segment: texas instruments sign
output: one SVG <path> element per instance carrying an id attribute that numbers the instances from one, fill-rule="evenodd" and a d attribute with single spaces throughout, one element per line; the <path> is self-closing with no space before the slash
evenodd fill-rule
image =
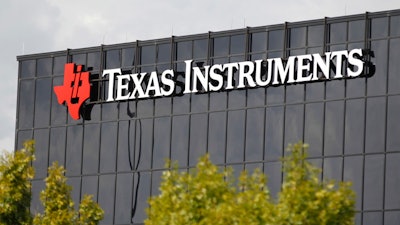
<path id="1" fill-rule="evenodd" d="M 199 66 L 193 66 L 193 60 L 185 60 L 185 70 L 183 74 L 170 69 L 159 72 L 155 71 L 148 73 L 124 73 L 121 68 L 103 70 L 102 77 L 108 80 L 108 92 L 105 100 L 108 102 L 172 96 L 193 93 L 205 93 L 250 88 L 306 83 L 311 82 L 353 78 L 371 74 L 371 66 L 368 60 L 369 51 L 365 51 L 361 49 L 327 52 L 323 55 L 317 54 L 311 54 L 295 56 L 291 56 L 286 59 L 276 58 L 261 60 Z M 79 120 L 79 110 L 81 106 L 90 96 L 89 72 L 83 72 L 83 66 L 70 63 L 65 65 L 64 80 L 63 86 L 53 87 L 60 104 L 67 104 L 71 117 Z M 178 75 L 185 77 L 183 82 L 177 79 Z"/>

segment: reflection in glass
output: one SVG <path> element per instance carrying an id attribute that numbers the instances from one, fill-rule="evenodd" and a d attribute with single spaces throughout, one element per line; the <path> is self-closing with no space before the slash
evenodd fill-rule
<path id="1" fill-rule="evenodd" d="M 377 95 L 384 94 L 386 93 L 387 73 L 388 70 L 387 65 L 388 57 L 387 59 L 388 51 L 388 41 L 386 40 L 382 40 L 380 41 L 372 41 L 371 44 L 371 49 L 373 49 L 375 57 L 371 58 L 372 63 L 374 64 L 376 69 L 375 73 L 372 77 L 368 78 L 368 95 Z"/>
<path id="2" fill-rule="evenodd" d="M 156 47 L 158 47 L 157 52 L 157 61 L 158 63 L 163 62 L 170 62 L 171 60 L 171 46 L 168 42 L 168 44 L 161 44 Z"/>
<path id="3" fill-rule="evenodd" d="M 187 41 L 183 42 L 178 42 L 177 45 L 177 60 L 186 60 L 191 59 L 192 53 L 192 41 Z"/>
<path id="4" fill-rule="evenodd" d="M 227 56 L 229 53 L 229 37 L 217 37 L 219 38 L 214 38 L 214 49 L 213 56 Z"/>
<path id="5" fill-rule="evenodd" d="M 288 105 L 287 107 L 286 105 L 285 122 L 285 138 L 284 143 L 287 144 L 294 144 L 300 141 L 303 141 L 303 123 L 304 105 Z"/>
<path id="6" fill-rule="evenodd" d="M 67 62 L 67 60 L 66 56 L 57 56 L 59 57 L 54 57 L 53 74 L 56 75 L 63 75 L 64 71 L 64 67 Z"/>
<path id="7" fill-rule="evenodd" d="M 177 116 L 173 117 L 172 121 L 171 146 L 171 160 L 173 161 L 177 161 L 180 167 L 181 166 L 187 166 L 188 164 L 188 158 L 189 128 L 189 116 L 183 115 L 185 116 Z"/>
<path id="8" fill-rule="evenodd" d="M 270 31 L 268 35 L 268 50 L 276 50 L 283 49 L 284 45 L 284 34 L 283 30 L 273 30 L 275 31 Z"/>
<path id="9" fill-rule="evenodd" d="M 127 67 L 134 66 L 135 60 L 135 53 L 136 48 L 126 48 L 122 49 L 122 67 Z"/>
<path id="10" fill-rule="evenodd" d="M 244 54 L 246 46 L 246 37 L 243 33 L 242 35 L 239 35 L 231 36 L 230 50 L 230 54 Z M 216 47 L 215 45 L 214 48 Z"/>
<path id="11" fill-rule="evenodd" d="M 362 199 L 363 181 L 363 156 L 349 156 L 344 158 L 344 165 L 343 169 L 344 171 L 343 180 L 352 182 L 352 188 L 356 194 L 356 210 L 361 210 Z"/>
<path id="12" fill-rule="evenodd" d="M 114 217 L 115 217 L 114 223 L 117 224 L 130 224 L 131 222 L 132 201 L 133 183 L 133 176 L 130 172 L 129 174 L 118 174 L 117 177 L 116 191 L 115 208 L 115 213 Z"/>
<path id="13" fill-rule="evenodd" d="M 204 39 L 202 40 L 194 40 L 193 43 L 193 57 L 194 59 L 203 58 L 207 58 L 208 52 L 208 39 Z M 189 59 L 190 59 L 190 57 L 186 58 Z"/>
<path id="14" fill-rule="evenodd" d="M 244 155 L 245 123 L 245 119 L 246 119 L 244 110 L 240 110 L 236 111 L 228 111 L 227 145 L 227 154 L 226 159 L 227 163 L 238 162 L 242 162 L 244 159 Z"/>
<path id="15" fill-rule="evenodd" d="M 156 62 L 156 50 L 154 45 L 149 45 L 151 46 L 142 46 L 141 49 L 141 64 L 143 65 L 148 64 L 152 64 Z"/>
<path id="16" fill-rule="evenodd" d="M 104 211 L 104 219 L 99 222 L 103 225 L 108 224 L 113 224 L 114 204 L 115 182 L 115 175 L 108 175 L 104 174 L 104 175 L 99 176 L 99 185 L 98 202 Z M 109 193 L 114 193 L 112 194 Z"/>
<path id="17" fill-rule="evenodd" d="M 261 52 L 266 51 L 267 45 L 267 33 L 265 32 L 261 32 L 257 33 L 252 33 L 251 38 L 251 51 L 254 52 Z"/>
<path id="18" fill-rule="evenodd" d="M 363 20 L 358 20 L 356 21 L 350 21 L 349 24 L 349 38 L 348 36 L 349 41 L 359 41 L 364 39 L 365 37 L 365 21 Z"/>
<path id="19" fill-rule="evenodd" d="M 100 56 L 101 56 L 100 52 L 91 52 L 93 53 L 88 53 L 87 58 L 87 66 L 88 68 L 92 68 L 94 70 L 99 70 L 100 68 L 100 64 L 101 60 Z"/>
<path id="20" fill-rule="evenodd" d="M 324 37 L 324 26 L 322 25 L 318 25 L 316 26 L 309 26 L 308 29 L 308 41 L 307 45 L 310 46 L 319 46 L 323 45 L 324 41 L 323 39 Z"/>
<path id="21" fill-rule="evenodd" d="M 136 204 L 136 211 L 132 211 L 133 217 L 133 223 L 143 223 L 144 219 L 148 218 L 147 217 L 145 210 L 148 206 L 148 197 L 150 196 L 151 188 L 151 174 L 148 172 L 143 172 L 139 173 L 135 173 L 134 178 L 134 182 L 135 186 L 134 193 L 136 193 L 136 189 L 137 185 L 135 184 L 139 183 L 138 188 L 137 195 L 133 194 L 133 204 L 134 204 L 133 208 L 134 208 Z"/>
<path id="22" fill-rule="evenodd" d="M 154 138 L 153 143 L 154 141 L 153 158 L 153 168 L 164 168 L 166 161 L 170 159 L 170 133 L 171 121 L 170 117 L 163 117 L 159 118 L 155 118 L 154 121 Z"/>
<path id="23" fill-rule="evenodd" d="M 69 126 L 67 129 L 66 162 L 65 170 L 66 168 L 66 173 L 68 176 L 73 175 L 79 175 L 81 172 L 81 162 L 83 135 L 83 131 L 82 126 L 78 125 L 76 126 Z"/>
<path id="24" fill-rule="evenodd" d="M 106 64 L 106 69 L 119 68 L 120 68 L 121 61 L 120 58 L 120 50 L 110 50 L 106 52 L 106 60 L 105 58 Z"/>
<path id="25" fill-rule="evenodd" d="M 290 48 L 297 48 L 306 46 L 306 27 L 300 27 L 298 28 L 291 28 L 290 31 Z"/>
<path id="26" fill-rule="evenodd" d="M 331 44 L 336 43 L 342 43 L 346 41 L 347 31 L 347 24 L 346 22 L 342 22 L 340 23 L 336 23 L 330 24 L 330 42 Z"/>
<path id="27" fill-rule="evenodd" d="M 65 166 L 65 153 L 66 133 L 66 128 L 64 127 L 56 127 L 50 129 L 50 136 L 49 157 L 49 165 L 52 165 L 53 162 L 56 161 L 60 164 L 59 165 Z"/>

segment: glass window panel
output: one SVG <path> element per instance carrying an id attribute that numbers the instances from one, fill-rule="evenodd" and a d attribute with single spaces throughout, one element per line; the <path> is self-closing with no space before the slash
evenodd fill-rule
<path id="1" fill-rule="evenodd" d="M 71 126 L 67 128 L 67 137 L 66 158 L 66 172 L 67 176 L 80 175 L 81 171 L 81 163 L 82 147 L 83 127 L 79 125 L 77 126 Z"/>
<path id="2" fill-rule="evenodd" d="M 249 107 L 253 107 L 264 106 L 265 104 L 265 88 L 264 88 L 260 87 L 262 88 L 248 89 L 247 92 L 247 106 Z"/>
<path id="3" fill-rule="evenodd" d="M 386 211 L 384 215 L 384 224 L 387 225 L 398 225 L 398 223 L 400 220 L 400 211 Z"/>
<path id="4" fill-rule="evenodd" d="M 204 112 L 208 110 L 208 93 L 204 93 L 206 94 L 191 94 L 191 112 Z"/>
<path id="5" fill-rule="evenodd" d="M 230 45 L 230 54 L 243 54 L 245 53 L 246 45 L 246 35 L 243 34 L 239 35 L 231 36 Z"/>
<path id="6" fill-rule="evenodd" d="M 387 123 L 387 131 L 386 129 L 387 134 L 386 151 L 399 151 L 400 149 L 400 139 L 398 135 L 400 134 L 400 125 L 398 121 L 400 121 L 400 96 L 389 96 L 388 98 L 388 102 Z"/>
<path id="7" fill-rule="evenodd" d="M 72 197 L 73 202 L 77 203 L 80 202 L 80 198 L 81 182 L 81 178 L 79 177 L 69 177 L 67 180 L 66 184 L 72 187 L 71 197 Z M 74 206 L 75 210 L 78 210 L 79 206 L 80 205 L 76 204 Z"/>
<path id="8" fill-rule="evenodd" d="M 226 131 L 226 112 L 217 112 L 215 113 L 210 113 L 209 117 L 208 146 L 208 152 L 210 156 L 211 161 L 216 164 L 221 164 L 225 162 L 225 153 Z"/>
<path id="9" fill-rule="evenodd" d="M 138 188 L 137 195 L 134 194 L 133 200 L 134 202 L 134 207 L 136 203 L 136 211 L 133 212 L 133 223 L 143 223 L 143 222 L 147 217 L 145 210 L 148 206 L 148 198 L 150 197 L 151 187 L 151 174 L 147 172 L 144 173 L 141 173 L 135 174 L 135 192 L 136 190 L 136 183 L 138 183 Z"/>
<path id="10" fill-rule="evenodd" d="M 36 61 L 34 60 L 25 60 L 20 62 L 20 78 L 30 78 L 35 76 Z"/>
<path id="11" fill-rule="evenodd" d="M 163 97 L 164 98 L 159 98 L 155 99 L 155 116 L 159 116 L 170 115 L 171 113 L 172 102 L 170 101 L 172 100 L 171 98 Z"/>
<path id="12" fill-rule="evenodd" d="M 359 77 L 355 79 L 347 79 L 346 82 L 346 97 L 361 97 L 365 96 L 365 92 L 366 80 L 367 79 Z M 364 43 L 360 42 L 361 43 L 353 43 L 348 45 L 348 49 L 354 49 L 359 48 L 363 49 L 364 47 Z"/>
<path id="13" fill-rule="evenodd" d="M 266 109 L 265 134 L 265 160 L 276 160 L 280 159 L 283 155 L 283 131 L 284 111 L 283 107 L 271 107 Z"/>
<path id="14" fill-rule="evenodd" d="M 189 166 L 193 166 L 197 164 L 199 157 L 203 156 L 206 153 L 207 149 L 207 125 L 208 123 L 207 118 L 207 114 L 195 114 L 191 116 L 190 127 L 190 145 L 189 152 L 190 150 L 189 157 Z"/>
<path id="15" fill-rule="evenodd" d="M 86 124 L 84 127 L 83 153 L 82 166 L 82 174 L 94 174 L 98 172 L 99 154 L 100 146 L 100 124 Z"/>
<path id="16" fill-rule="evenodd" d="M 387 66 L 388 58 L 387 60 L 388 50 L 388 41 L 386 40 L 383 40 L 379 41 L 372 41 L 371 44 L 371 48 L 374 52 L 375 57 L 371 58 L 372 63 L 374 64 L 376 69 L 375 73 L 372 77 L 368 78 L 368 95 L 377 95 L 384 94 L 386 93 L 387 71 Z"/>
<path id="17" fill-rule="evenodd" d="M 343 180 L 352 182 L 352 188 L 356 194 L 356 210 L 361 210 L 362 197 L 363 183 L 363 157 L 361 156 L 349 156 L 344 158 L 344 175 Z"/>
<path id="18" fill-rule="evenodd" d="M 328 156 L 331 155 L 341 155 L 343 151 L 343 145 L 342 147 L 343 140 L 343 136 L 344 104 L 342 101 L 336 101 L 332 102 L 327 102 L 325 110 L 325 126 L 324 141 L 325 139 L 324 146 L 324 155 Z"/>
<path id="19" fill-rule="evenodd" d="M 154 64 L 156 61 L 156 52 L 155 45 L 151 45 L 149 46 L 142 46 L 141 49 L 141 65 L 150 64 Z"/>
<path id="20" fill-rule="evenodd" d="M 305 139 L 304 142 L 309 144 L 309 148 L 308 153 L 310 157 L 315 157 L 322 156 L 323 130 L 324 108 L 324 103 L 314 103 L 312 104 L 306 104 L 305 113 L 305 126 L 304 130 L 305 134 L 304 135 Z"/>
<path id="21" fill-rule="evenodd" d="M 156 46 L 158 47 L 157 52 L 157 62 L 170 62 L 171 60 L 171 44 L 167 43 L 169 44 L 163 44 Z"/>
<path id="22" fill-rule="evenodd" d="M 400 39 L 391 39 L 390 41 L 389 56 L 389 67 L 388 80 L 389 78 L 388 87 L 388 92 L 391 93 L 399 93 L 400 91 L 400 76 L 397 75 L 400 74 L 400 63 L 398 63 L 398 59 L 400 58 Z"/>
<path id="23" fill-rule="evenodd" d="M 187 60 L 192 58 L 192 41 L 185 41 L 183 42 L 178 42 L 177 45 L 177 60 Z"/>
<path id="24" fill-rule="evenodd" d="M 159 118 L 155 118 L 154 121 L 154 135 L 153 164 L 153 168 L 164 168 L 166 161 L 170 159 L 170 139 L 171 121 L 170 117 L 163 117 Z"/>
<path id="25" fill-rule="evenodd" d="M 91 52 L 93 53 L 88 53 L 87 60 L 87 67 L 90 68 L 90 67 L 94 70 L 99 70 L 100 68 L 101 59 L 101 55 L 100 52 Z"/>
<path id="26" fill-rule="evenodd" d="M 116 122 L 110 122 L 108 123 L 102 123 L 101 130 L 100 163 L 100 172 L 113 172 L 116 170 L 117 144 L 117 135 L 118 127 Z"/>
<path id="27" fill-rule="evenodd" d="M 135 157 L 137 157 L 137 167 L 140 169 L 147 169 L 151 168 L 152 155 L 153 143 L 154 136 L 153 125 L 153 119 L 138 119 L 138 127 L 135 133 L 136 133 L 136 139 L 138 143 L 138 144 L 135 150 Z"/>
<path id="28" fill-rule="evenodd" d="M 118 171 L 129 171 L 134 170 L 136 163 L 136 158 L 134 154 L 135 153 L 135 149 L 138 145 L 139 140 L 138 140 L 136 135 L 139 125 L 137 120 L 131 120 L 127 121 L 119 121 L 118 142 L 118 162 L 117 160 L 118 167 Z"/>
<path id="29" fill-rule="evenodd" d="M 254 52 L 261 52 L 266 51 L 267 45 L 267 33 L 265 32 L 261 32 L 257 33 L 253 33 L 251 36 L 251 51 Z"/>
<path id="30" fill-rule="evenodd" d="M 265 108 L 258 108 L 256 109 L 248 109 L 246 117 L 247 117 L 246 122 L 247 122 L 246 127 L 246 137 L 245 144 L 246 142 L 245 157 L 245 161 L 260 161 L 263 159 L 263 155 L 264 149 L 263 151 L 264 137 L 264 128 L 265 122 L 264 124 L 265 112 L 264 114 Z"/>
<path id="31" fill-rule="evenodd" d="M 30 206 L 30 211 L 32 214 L 43 213 L 43 206 L 40 200 L 40 195 L 41 191 L 45 189 L 45 184 L 43 180 L 34 180 L 30 182 L 32 183 L 31 191 L 31 194 L 32 198 Z"/>
<path id="32" fill-rule="evenodd" d="M 102 104 L 101 109 L 102 107 L 102 114 L 101 112 L 102 119 L 103 121 L 116 120 L 117 120 L 118 116 L 118 102 L 107 102 L 109 103 Z M 125 109 L 121 109 L 124 110 L 125 112 Z"/>
<path id="33" fill-rule="evenodd" d="M 318 25 L 316 26 L 312 26 L 308 27 L 308 46 L 319 46 L 323 45 L 324 41 L 324 26 L 322 25 Z"/>
<path id="34" fill-rule="evenodd" d="M 119 102 L 117 110 L 119 113 L 119 119 L 122 120 L 130 119 L 135 116 L 136 116 L 136 101 L 127 101 L 123 102 Z"/>
<path id="35" fill-rule="evenodd" d="M 50 111 L 51 96 L 52 90 L 51 78 L 47 78 L 43 79 L 37 79 L 36 81 L 36 85 L 35 92 L 36 90 L 35 99 L 35 127 L 46 127 L 49 125 Z"/>
<path id="36" fill-rule="evenodd" d="M 59 164 L 64 166 L 65 160 L 65 154 L 66 134 L 66 128 L 64 127 L 58 127 L 54 128 L 51 128 L 50 132 L 50 136 L 49 157 L 49 162 L 50 166 L 56 160 Z"/>
<path id="37" fill-rule="evenodd" d="M 284 102 L 284 98 L 285 96 L 284 94 L 285 90 L 285 86 L 281 85 L 283 86 L 276 86 L 278 87 L 270 86 L 267 89 L 267 104 L 270 105 L 282 103 Z"/>
<path id="38" fill-rule="evenodd" d="M 194 59 L 201 58 L 207 58 L 208 54 L 208 39 L 204 39 L 202 40 L 194 40 L 193 43 L 193 57 Z M 189 59 L 191 58 L 190 56 L 187 58 L 185 59 Z"/>
<path id="39" fill-rule="evenodd" d="M 232 109 L 238 108 L 242 108 L 246 106 L 246 90 L 233 90 L 235 91 L 228 92 L 228 107 Z"/>
<path id="40" fill-rule="evenodd" d="M 300 27 L 298 28 L 291 28 L 290 31 L 290 48 L 297 48 L 306 46 L 306 27 Z"/>
<path id="41" fill-rule="evenodd" d="M 227 92 L 214 92 L 210 93 L 210 110 L 225 110 L 227 107 L 227 98 L 228 96 Z"/>
<path id="42" fill-rule="evenodd" d="M 364 212 L 363 215 L 363 225 L 369 225 L 384 224 L 382 223 L 383 219 L 382 216 L 382 212 Z"/>
<path id="43" fill-rule="evenodd" d="M 154 99 L 143 99 L 145 100 L 141 100 L 137 101 L 137 116 L 142 117 L 148 117 L 153 116 L 154 104 Z"/>
<path id="44" fill-rule="evenodd" d="M 364 122 L 365 117 L 364 113 L 365 107 L 365 99 L 356 99 L 354 100 L 350 100 L 346 101 L 346 106 L 345 129 L 345 133 L 344 137 L 345 139 L 345 143 L 344 150 L 345 154 L 358 154 L 363 152 L 364 144 Z"/>
<path id="45" fill-rule="evenodd" d="M 271 195 L 273 199 L 277 199 L 279 193 L 281 189 L 282 177 L 282 166 L 281 162 L 270 162 L 264 164 L 264 172 L 266 175 L 268 180 L 267 184 Z"/>
<path id="46" fill-rule="evenodd" d="M 86 65 L 86 54 L 74 54 L 76 55 L 72 55 L 72 57 L 70 58 L 72 58 L 71 62 L 76 63 L 74 64 Z"/>
<path id="47" fill-rule="evenodd" d="M 42 58 L 37 60 L 37 65 L 36 69 L 37 69 L 36 73 L 37 77 L 47 76 L 51 76 L 52 74 L 52 58 Z"/>
<path id="48" fill-rule="evenodd" d="M 294 144 L 300 142 L 298 141 L 303 141 L 303 126 L 304 122 L 303 119 L 304 109 L 304 105 L 288 105 L 287 107 L 286 105 L 285 122 L 285 139 L 284 143 L 287 144 Z"/>
<path id="49" fill-rule="evenodd" d="M 53 68 L 53 74 L 56 75 L 63 75 L 64 71 L 64 67 L 67 62 L 67 57 L 65 56 L 60 56 L 58 57 L 54 57 Z"/>
<path id="50" fill-rule="evenodd" d="M 290 85 L 286 87 L 286 103 L 294 103 L 303 102 L 304 100 L 305 85 L 303 84 L 297 84 L 295 85 Z"/>
<path id="51" fill-rule="evenodd" d="M 55 91 L 51 91 L 51 96 L 52 94 L 51 101 L 51 125 L 62 125 L 66 123 L 68 113 L 67 108 L 65 105 L 60 105 L 58 102 L 57 97 L 54 92 Z M 63 77 L 57 77 L 53 79 L 53 87 L 63 85 Z"/>
<path id="52" fill-rule="evenodd" d="M 19 92 L 19 98 L 18 119 L 18 126 L 20 129 L 23 128 L 32 128 L 33 126 L 34 106 L 33 101 L 34 103 L 34 89 L 35 85 L 34 80 L 22 80 L 20 81 Z"/>
<path id="53" fill-rule="evenodd" d="M 134 66 L 135 64 L 135 56 L 136 48 L 124 48 L 126 49 L 122 49 L 122 67 L 127 67 Z"/>
<path id="54" fill-rule="evenodd" d="M 117 177 L 116 191 L 115 214 L 115 218 L 114 223 L 117 224 L 130 224 L 131 222 L 132 201 L 133 181 L 133 175 L 131 174 L 118 174 Z"/>
<path id="55" fill-rule="evenodd" d="M 49 130 L 47 129 L 37 129 L 34 131 L 35 149 L 35 159 L 32 163 L 35 169 L 35 178 L 45 178 L 47 175 L 48 160 L 49 148 L 48 143 L 49 145 Z"/>
<path id="56" fill-rule="evenodd" d="M 120 51 L 119 49 L 117 50 L 110 50 L 106 52 L 106 60 L 105 58 L 106 64 L 106 68 L 109 69 L 116 68 L 120 68 L 121 62 Z"/>
<path id="57" fill-rule="evenodd" d="M 283 49 L 284 45 L 284 34 L 283 30 L 275 30 L 273 31 L 269 31 L 268 36 L 268 50 L 276 50 Z"/>
<path id="58" fill-rule="evenodd" d="M 365 36 L 365 20 L 359 20 L 355 21 L 350 21 L 349 24 L 349 38 L 348 36 L 349 41 L 357 41 L 364 40 Z"/>
<path id="59" fill-rule="evenodd" d="M 227 163 L 238 162 L 242 162 L 244 159 L 245 124 L 245 110 L 240 110 L 238 111 L 228 111 L 228 115 L 227 142 Z"/>
<path id="60" fill-rule="evenodd" d="M 229 53 L 229 37 L 217 37 L 219 38 L 214 38 L 214 48 L 213 55 L 214 57 L 219 56 L 227 56 Z"/>
<path id="61" fill-rule="evenodd" d="M 384 155 L 366 155 L 365 158 L 364 193 L 364 210 L 375 210 L 382 209 L 383 198 L 384 190 L 383 191 L 384 183 Z"/>
<path id="62" fill-rule="evenodd" d="M 342 43 L 346 41 L 347 31 L 347 24 L 346 22 L 342 22 L 340 23 L 336 23 L 330 24 L 330 43 Z"/>
<path id="63" fill-rule="evenodd" d="M 400 34 L 400 16 L 392 16 L 390 20 L 391 20 L 390 30 L 391 36 L 399 36 Z"/>
<path id="64" fill-rule="evenodd" d="M 160 189 L 161 179 L 162 173 L 165 171 L 153 171 L 152 176 L 152 182 L 151 187 L 152 185 L 151 195 L 154 196 L 160 195 Z"/>
<path id="65" fill-rule="evenodd" d="M 325 92 L 324 94 L 325 84 L 324 82 L 314 82 L 316 83 L 311 83 L 305 84 L 306 86 L 306 100 L 309 101 L 322 101 L 324 98 Z"/>
<path id="66" fill-rule="evenodd" d="M 383 152 L 385 147 L 385 136 L 386 106 L 386 97 L 381 97 L 379 98 L 371 98 L 367 99 L 366 118 L 366 129 L 365 152 Z"/>
<path id="67" fill-rule="evenodd" d="M 258 54 L 251 54 L 250 56 L 250 60 L 253 61 L 261 59 L 266 59 L 266 53 L 262 53 Z"/>
<path id="68" fill-rule="evenodd" d="M 333 158 L 325 158 L 324 160 L 323 167 L 323 180 L 328 182 L 331 180 L 341 181 L 342 179 L 342 164 L 343 158 L 341 157 L 337 157 Z"/>
<path id="69" fill-rule="evenodd" d="M 174 161 L 178 161 L 179 166 L 187 166 L 188 155 L 189 147 L 188 149 L 189 137 L 189 116 L 174 116 L 172 122 L 171 147 L 171 160 Z"/>
<path id="70" fill-rule="evenodd" d="M 394 154 L 387 154 L 386 159 L 386 164 L 385 185 L 385 209 L 400 209 L 400 195 L 397 193 L 400 189 L 400 164 L 397 162 L 400 162 L 400 156 L 399 152 Z"/>
<path id="71" fill-rule="evenodd" d="M 388 35 L 388 25 L 389 25 L 388 21 L 388 17 L 383 17 L 381 18 L 375 18 L 371 19 L 371 38 L 380 38 L 387 37 Z"/>
<path id="72" fill-rule="evenodd" d="M 87 195 L 91 195 L 93 196 L 93 200 L 97 201 L 98 183 L 98 176 L 83 176 L 82 179 L 81 195 L 82 197 L 86 194 Z"/>
<path id="73" fill-rule="evenodd" d="M 32 130 L 24 130 L 22 131 L 18 131 L 18 136 L 17 145 L 16 143 L 17 148 L 15 149 L 21 149 L 25 146 L 23 145 L 25 141 L 30 140 L 33 138 L 32 135 Z"/>
<path id="74" fill-rule="evenodd" d="M 98 202 L 104 211 L 104 216 L 103 220 L 101 220 L 99 224 L 113 224 L 114 204 L 115 182 L 115 175 L 101 175 L 99 178 L 99 185 Z"/>

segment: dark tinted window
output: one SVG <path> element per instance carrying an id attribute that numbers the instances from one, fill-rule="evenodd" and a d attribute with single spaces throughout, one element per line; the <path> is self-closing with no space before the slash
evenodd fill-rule
<path id="1" fill-rule="evenodd" d="M 34 77 L 35 76 L 36 60 L 28 60 L 20 62 L 20 76 L 21 78 L 25 78 Z"/>
<path id="2" fill-rule="evenodd" d="M 36 73 L 38 77 L 46 76 L 50 76 L 52 73 L 52 58 L 42 58 L 37 60 L 37 69 Z"/>
<path id="3" fill-rule="evenodd" d="M 265 32 L 262 32 L 258 33 L 253 33 L 251 37 L 251 50 L 252 52 L 256 52 L 265 51 L 267 47 L 267 33 Z"/>

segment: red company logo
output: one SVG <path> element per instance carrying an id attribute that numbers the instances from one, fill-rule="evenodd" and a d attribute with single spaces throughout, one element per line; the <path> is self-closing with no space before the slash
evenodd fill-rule
<path id="1" fill-rule="evenodd" d="M 59 104 L 67 104 L 68 110 L 72 118 L 76 120 L 80 119 L 80 109 L 82 105 L 90 96 L 90 87 L 89 78 L 90 72 L 83 72 L 83 65 L 76 65 L 73 63 L 65 64 L 64 73 L 64 82 L 62 86 L 55 86 L 54 89 Z"/>

